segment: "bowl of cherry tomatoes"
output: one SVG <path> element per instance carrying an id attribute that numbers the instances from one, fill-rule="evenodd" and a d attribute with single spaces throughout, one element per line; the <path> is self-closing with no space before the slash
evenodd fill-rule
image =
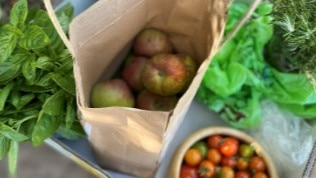
<path id="1" fill-rule="evenodd" d="M 170 178 L 276 178 L 278 177 L 276 169 L 270 157 L 260 144 L 253 138 L 247 134 L 239 130 L 226 127 L 207 127 L 197 131 L 189 136 L 180 144 L 175 153 L 170 164 L 168 173 Z"/>

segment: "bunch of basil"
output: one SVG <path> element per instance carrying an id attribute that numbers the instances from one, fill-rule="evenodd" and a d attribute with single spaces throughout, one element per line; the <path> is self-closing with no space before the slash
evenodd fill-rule
<path id="1" fill-rule="evenodd" d="M 33 9 L 28 8 L 27 0 L 18 0 L 11 9 L 8 22 L 0 25 L 0 160 L 9 152 L 9 159 L 11 167 L 15 165 L 18 148 L 18 143 L 22 141 L 31 141 L 34 146 L 39 146 L 49 137 L 58 132 L 67 137 L 72 138 L 83 134 L 82 129 L 76 117 L 75 89 L 75 85 L 73 73 L 73 63 L 72 58 L 53 26 L 47 13 L 43 10 L 39 8 Z M 68 32 L 68 27 L 73 15 L 73 7 L 70 5 L 66 5 L 56 13 L 64 31 Z"/>
<path id="2" fill-rule="evenodd" d="M 316 93 L 305 74 L 282 73 L 272 67 L 267 63 L 266 56 L 264 52 L 267 44 L 274 34 L 273 31 L 273 16 L 271 15 L 273 4 L 268 1 L 261 3 L 248 21 L 238 32 L 233 38 L 225 43 L 214 57 L 205 75 L 197 93 L 196 98 L 204 104 L 207 108 L 218 113 L 222 119 L 234 127 L 239 128 L 250 128 L 258 126 L 261 122 L 261 109 L 260 102 L 265 99 L 270 99 L 285 109 L 287 109 L 301 117 L 308 118 L 316 118 Z M 249 4 L 242 2 L 234 1 L 229 8 L 225 31 L 225 35 L 232 30 L 247 11 Z"/>

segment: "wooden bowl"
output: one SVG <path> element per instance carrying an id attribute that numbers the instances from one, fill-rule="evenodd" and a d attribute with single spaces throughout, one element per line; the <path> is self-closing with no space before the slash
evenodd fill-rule
<path id="1" fill-rule="evenodd" d="M 261 156 L 265 160 L 267 167 L 267 171 L 269 175 L 270 178 L 278 178 L 278 174 L 277 173 L 276 168 L 271 159 L 267 153 L 263 148 L 255 139 L 243 132 L 236 129 L 231 128 L 227 127 L 206 127 L 195 132 L 188 137 L 180 144 L 172 158 L 168 174 L 169 178 L 179 178 L 180 176 L 180 169 L 185 153 L 192 145 L 198 141 L 208 137 L 208 136 L 216 134 L 223 135 L 232 136 L 246 143 L 250 143 L 253 148 L 254 148 L 257 155 Z"/>

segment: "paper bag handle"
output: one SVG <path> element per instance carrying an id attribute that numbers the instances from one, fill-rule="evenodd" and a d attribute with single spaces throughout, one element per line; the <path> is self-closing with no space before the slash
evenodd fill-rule
<path id="1" fill-rule="evenodd" d="M 64 32 L 58 20 L 52 5 L 51 0 L 43 0 L 45 7 L 50 18 L 57 32 L 61 38 L 65 45 L 68 49 L 72 56 L 73 54 L 74 56 L 74 52 L 72 47 L 70 41 Z"/>
<path id="2" fill-rule="evenodd" d="M 261 2 L 263 0 L 254 0 L 250 6 L 246 13 L 243 17 L 232 30 L 222 41 L 220 45 L 220 48 L 228 41 L 233 38 L 240 29 L 247 21 L 251 16 Z"/>

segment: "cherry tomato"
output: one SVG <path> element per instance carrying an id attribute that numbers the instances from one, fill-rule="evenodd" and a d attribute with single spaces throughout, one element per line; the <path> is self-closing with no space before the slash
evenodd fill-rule
<path id="1" fill-rule="evenodd" d="M 215 174 L 216 170 L 215 169 L 215 165 L 211 162 L 207 160 L 203 160 L 200 164 L 198 169 L 198 173 L 201 178 L 212 178 Z"/>
<path id="2" fill-rule="evenodd" d="M 207 142 L 208 146 L 211 148 L 219 148 L 220 145 L 222 141 L 223 137 L 220 135 L 212 135 L 208 137 Z"/>
<path id="3" fill-rule="evenodd" d="M 249 168 L 250 170 L 258 172 L 265 171 L 266 167 L 266 165 L 263 159 L 264 158 L 262 158 L 258 156 L 254 156 L 250 158 L 249 164 Z"/>
<path id="4" fill-rule="evenodd" d="M 246 171 L 240 171 L 236 172 L 236 173 L 234 178 L 250 178 L 250 174 Z"/>
<path id="5" fill-rule="evenodd" d="M 180 178 L 198 178 L 198 173 L 196 167 L 190 166 L 186 164 L 185 164 L 181 166 L 180 171 Z"/>
<path id="6" fill-rule="evenodd" d="M 192 149 L 190 149 L 185 153 L 184 158 L 185 161 L 188 165 L 193 166 L 197 166 L 202 160 L 203 159 L 202 156 L 201 152 L 199 150 L 191 148 Z"/>
<path id="7" fill-rule="evenodd" d="M 224 166 L 220 169 L 218 178 L 234 178 L 234 174 L 235 174 L 233 169 L 230 167 Z"/>
<path id="8" fill-rule="evenodd" d="M 201 153 L 203 158 L 205 158 L 207 154 L 208 148 L 208 146 L 206 142 L 202 141 L 199 141 L 195 143 L 191 148 L 194 148 L 200 151 Z"/>
<path id="9" fill-rule="evenodd" d="M 238 170 L 246 170 L 248 168 L 249 162 L 248 158 L 242 157 L 238 157 L 237 160 L 237 165 L 236 166 Z"/>
<path id="10" fill-rule="evenodd" d="M 239 142 L 236 138 L 230 137 L 226 137 L 221 144 L 220 143 L 219 149 L 222 154 L 226 156 L 233 156 L 237 154 L 239 146 Z"/>
<path id="11" fill-rule="evenodd" d="M 221 165 L 223 166 L 232 167 L 230 168 L 235 168 L 237 164 L 236 158 L 232 156 L 225 156 L 223 157 L 222 157 L 221 161 Z"/>
<path id="12" fill-rule="evenodd" d="M 207 155 L 207 159 L 216 165 L 220 163 L 222 158 L 222 157 L 218 149 L 212 148 L 208 150 Z"/>
<path id="13" fill-rule="evenodd" d="M 254 154 L 254 149 L 251 145 L 243 143 L 241 145 L 240 143 L 239 149 L 239 153 L 242 157 L 246 157 L 248 158 L 253 156 Z"/>
<path id="14" fill-rule="evenodd" d="M 252 178 L 268 178 L 268 175 L 266 173 L 262 172 L 256 172 L 253 176 Z"/>

